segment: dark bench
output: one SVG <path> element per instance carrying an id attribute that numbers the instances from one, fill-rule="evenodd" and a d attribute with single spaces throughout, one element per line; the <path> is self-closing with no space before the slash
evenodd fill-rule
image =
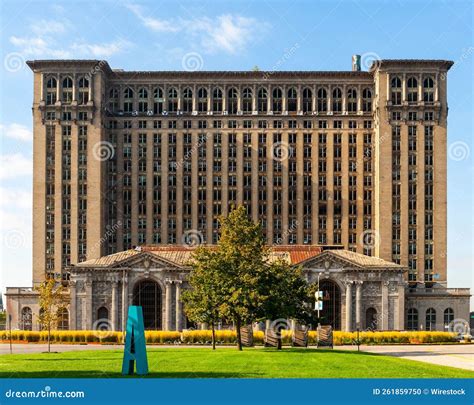
<path id="1" fill-rule="evenodd" d="M 317 347 L 328 347 L 333 348 L 333 331 L 331 326 L 329 325 L 325 325 L 323 326 L 319 326 L 318 328 L 318 332 Z"/>
<path id="2" fill-rule="evenodd" d="M 282 345 L 281 337 L 281 333 L 278 333 L 271 329 L 267 329 L 265 335 L 264 342 L 264 346 L 267 347 L 275 347 L 279 350 L 281 349 Z"/>
<path id="3" fill-rule="evenodd" d="M 240 332 L 242 345 L 246 347 L 251 347 L 254 345 L 253 330 L 252 326 L 248 324 L 248 326 L 241 327 Z"/>
<path id="4" fill-rule="evenodd" d="M 295 347 L 307 347 L 308 345 L 308 331 L 305 329 L 295 329 L 292 335 L 292 346 Z"/>

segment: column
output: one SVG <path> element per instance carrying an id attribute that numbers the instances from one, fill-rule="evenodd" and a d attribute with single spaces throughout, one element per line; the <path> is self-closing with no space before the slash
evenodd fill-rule
<path id="1" fill-rule="evenodd" d="M 76 281 L 72 280 L 69 282 L 70 294 L 70 305 L 69 310 L 70 316 L 69 329 L 72 330 L 76 330 L 77 328 L 77 320 L 76 302 L 77 304 L 76 295 Z"/>
<path id="2" fill-rule="evenodd" d="M 128 304 L 128 285 L 127 274 L 123 273 L 122 284 L 122 329 L 120 330 L 125 331 L 126 329 L 127 312 Z"/>
<path id="3" fill-rule="evenodd" d="M 165 281 L 165 304 L 166 302 L 165 311 L 166 318 L 165 321 L 165 327 L 164 329 L 168 331 L 171 330 L 172 316 L 172 290 L 171 292 L 172 281 L 168 279 L 166 280 Z"/>
<path id="4" fill-rule="evenodd" d="M 182 331 L 182 311 L 181 292 L 182 280 L 175 280 L 176 295 L 175 299 L 176 305 L 176 325 L 175 329 L 178 331 Z"/>
<path id="5" fill-rule="evenodd" d="M 381 326 L 381 330 L 388 330 L 389 307 L 388 292 L 388 286 L 389 282 L 387 281 L 382 281 L 381 283 L 382 297 L 382 306 L 381 322 L 382 322 Z"/>
<path id="6" fill-rule="evenodd" d="M 356 281 L 356 326 L 357 328 L 361 328 L 361 299 L 362 287 L 363 281 Z"/>
<path id="7" fill-rule="evenodd" d="M 405 328 L 405 322 L 404 324 L 405 316 L 405 285 L 402 281 L 398 285 L 398 303 L 397 307 L 398 313 L 398 324 L 394 327 L 399 330 L 404 330 Z"/>
<path id="8" fill-rule="evenodd" d="M 352 328 L 352 283 L 353 282 L 350 281 L 346 282 L 346 304 L 345 306 L 346 314 L 345 331 L 351 332 Z"/>
<path id="9" fill-rule="evenodd" d="M 85 320 L 86 328 L 86 330 L 92 330 L 92 320 L 93 316 L 92 311 L 92 282 L 89 278 L 85 283 L 86 296 L 85 299 L 85 307 L 86 313 L 82 315 Z"/>
<path id="10" fill-rule="evenodd" d="M 112 283 L 112 293 L 111 318 L 112 330 L 118 330 L 118 326 L 117 319 L 118 321 L 117 305 L 117 301 L 118 293 L 117 295 L 118 287 L 118 282 L 114 280 Z"/>

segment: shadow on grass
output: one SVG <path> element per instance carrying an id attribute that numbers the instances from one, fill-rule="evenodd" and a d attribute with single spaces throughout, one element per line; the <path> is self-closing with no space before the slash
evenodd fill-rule
<path id="1" fill-rule="evenodd" d="M 260 375 L 256 373 L 242 373 L 220 372 L 152 372 L 144 376 L 134 375 L 124 376 L 119 372 L 110 373 L 97 370 L 83 370 L 81 371 L 62 371 L 57 375 L 49 371 L 27 372 L 18 372 L 10 373 L 0 372 L 0 378 L 4 379 L 13 378 L 15 379 L 20 378 L 95 378 L 178 378 L 258 378 Z"/>

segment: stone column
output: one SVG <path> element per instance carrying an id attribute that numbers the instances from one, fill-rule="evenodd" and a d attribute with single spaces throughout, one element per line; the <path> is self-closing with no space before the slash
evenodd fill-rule
<path id="1" fill-rule="evenodd" d="M 357 281 L 356 284 L 356 327 L 361 328 L 361 300 L 362 286 L 363 282 L 361 281 Z"/>
<path id="2" fill-rule="evenodd" d="M 118 294 L 117 296 L 118 285 L 117 281 L 113 281 L 112 284 L 112 295 L 111 300 L 112 298 L 111 313 L 111 320 L 112 330 L 117 330 L 118 328 L 118 324 L 117 319 L 118 321 L 117 304 L 117 300 Z"/>
<path id="3" fill-rule="evenodd" d="M 166 317 L 165 322 L 165 330 L 169 331 L 170 329 L 171 331 L 172 315 L 172 293 L 171 289 L 172 285 L 172 280 L 166 279 L 168 280 L 165 280 L 165 313 Z"/>
<path id="4" fill-rule="evenodd" d="M 93 320 L 92 305 L 93 296 L 92 298 L 92 280 L 88 279 L 85 283 L 86 296 L 85 299 L 86 299 L 85 306 L 86 312 L 83 316 L 85 320 L 86 327 L 87 331 L 92 329 Z"/>
<path id="5" fill-rule="evenodd" d="M 127 314 L 128 302 L 128 285 L 127 274 L 124 273 L 122 281 L 122 327 L 121 331 L 125 331 L 126 327 Z"/>
<path id="6" fill-rule="evenodd" d="M 175 328 L 178 332 L 182 330 L 182 309 L 181 296 L 181 292 L 182 280 L 175 280 L 175 290 L 176 294 L 175 295 L 176 317 L 176 323 Z"/>
<path id="7" fill-rule="evenodd" d="M 345 330 L 349 332 L 350 331 L 352 330 L 352 321 L 351 323 L 352 317 L 352 283 L 353 282 L 350 281 L 346 282 L 346 306 L 345 304 L 346 315 Z"/>
<path id="8" fill-rule="evenodd" d="M 405 318 L 405 285 L 402 281 L 398 285 L 398 303 L 397 307 L 398 313 L 398 324 L 394 326 L 399 330 L 404 330 L 405 328 L 404 322 Z"/>
<path id="9" fill-rule="evenodd" d="M 389 282 L 387 281 L 382 281 L 381 285 L 382 295 L 382 306 L 381 323 L 382 321 L 381 328 L 383 330 L 387 330 L 388 328 L 389 309 L 388 296 L 388 288 Z"/>
<path id="10" fill-rule="evenodd" d="M 70 294 L 70 306 L 69 310 L 70 316 L 69 329 L 72 330 L 76 330 L 77 328 L 77 315 L 76 306 L 77 302 L 76 297 L 76 281 L 72 280 L 69 282 Z"/>

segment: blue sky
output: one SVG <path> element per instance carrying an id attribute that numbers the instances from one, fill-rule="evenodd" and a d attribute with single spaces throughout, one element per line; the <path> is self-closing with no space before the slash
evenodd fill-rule
<path id="1" fill-rule="evenodd" d="M 363 54 L 363 65 L 375 58 L 449 59 L 456 62 L 448 76 L 449 109 L 448 144 L 450 151 L 448 163 L 449 285 L 453 287 L 473 287 L 473 194 L 472 93 L 474 48 L 472 26 L 472 1 L 362 1 L 358 0 L 326 1 L 152 1 L 146 2 L 124 1 L 20 1 L 2 0 L 0 7 L 1 74 L 0 83 L 0 212 L 1 261 L 0 288 L 3 292 L 6 286 L 29 286 L 31 282 L 31 199 L 32 153 L 31 130 L 32 74 L 23 61 L 31 59 L 106 59 L 112 67 L 130 70 L 180 70 L 194 62 L 203 70 L 247 70 L 257 65 L 263 70 L 350 70 L 352 53 Z"/>

